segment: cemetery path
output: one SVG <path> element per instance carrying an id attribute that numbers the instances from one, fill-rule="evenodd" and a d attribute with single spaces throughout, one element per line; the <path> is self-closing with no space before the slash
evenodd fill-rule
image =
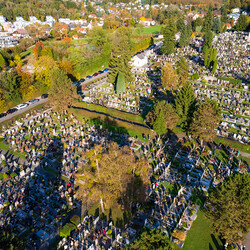
<path id="1" fill-rule="evenodd" d="M 48 101 L 49 100 L 48 98 L 44 99 L 42 99 L 40 97 L 36 99 L 39 99 L 39 101 L 35 103 L 31 104 L 28 104 L 30 105 L 26 107 L 15 112 L 11 114 L 8 114 L 7 116 L 0 118 L 0 123 L 1 123 L 12 118 L 25 112 L 37 106 L 38 105 L 42 104 Z"/>
<path id="2" fill-rule="evenodd" d="M 73 106 L 74 109 L 79 109 L 94 113 L 107 116 L 107 117 L 115 119 L 120 121 L 129 123 L 135 125 L 150 129 L 150 127 L 145 124 L 139 123 L 140 122 L 135 122 L 121 118 L 119 118 L 115 116 L 110 115 L 103 112 L 98 111 L 89 109 L 86 108 Z"/>

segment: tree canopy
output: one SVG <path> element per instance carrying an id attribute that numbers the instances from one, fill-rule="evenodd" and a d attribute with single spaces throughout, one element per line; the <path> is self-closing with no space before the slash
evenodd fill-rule
<path id="1" fill-rule="evenodd" d="M 208 210 L 207 211 L 209 216 L 212 220 L 213 224 L 213 228 L 216 234 L 220 235 L 229 244 L 241 242 L 244 238 L 244 234 L 248 233 L 250 225 L 250 209 L 249 211 L 250 203 L 249 189 L 250 185 L 250 173 L 244 174 L 236 174 L 232 175 L 227 179 L 219 186 L 215 188 L 211 194 L 207 203 Z"/>
<path id="2" fill-rule="evenodd" d="M 165 54 L 170 54 L 174 52 L 175 50 L 175 48 L 176 43 L 175 36 L 176 30 L 175 23 L 171 20 L 170 19 L 164 30 L 163 35 L 164 39 L 163 42 L 161 49 L 162 53 Z"/>
<path id="3" fill-rule="evenodd" d="M 172 67 L 171 63 L 167 62 L 166 62 L 162 69 L 161 74 L 161 83 L 163 87 L 167 90 L 173 91 L 177 89 L 178 87 L 178 83 L 177 78 L 178 78 L 175 71 Z"/>

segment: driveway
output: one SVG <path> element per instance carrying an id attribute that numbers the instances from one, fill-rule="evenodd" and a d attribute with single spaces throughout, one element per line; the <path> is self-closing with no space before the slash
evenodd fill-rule
<path id="1" fill-rule="evenodd" d="M 39 99 L 39 101 L 35 103 L 31 104 L 28 104 L 30 105 L 26 107 L 15 112 L 11 114 L 7 114 L 7 116 L 0 118 L 0 123 L 1 123 L 12 118 L 25 112 L 35 107 L 40 104 L 46 103 L 49 99 L 48 98 L 44 99 L 40 99 L 42 98 L 40 97 L 34 99 Z"/>

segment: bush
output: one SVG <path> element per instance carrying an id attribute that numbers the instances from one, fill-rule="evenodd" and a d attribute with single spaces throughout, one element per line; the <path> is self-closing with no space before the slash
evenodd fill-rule
<path id="1" fill-rule="evenodd" d="M 11 176 L 9 177 L 14 178 L 18 175 L 14 172 L 9 175 Z"/>
<path id="2" fill-rule="evenodd" d="M 76 228 L 75 225 L 71 224 L 72 223 L 67 223 L 67 225 L 66 223 L 62 229 L 61 228 L 59 235 L 60 233 L 60 237 L 66 238 L 70 236 L 71 231 L 75 229 Z"/>
<path id="3" fill-rule="evenodd" d="M 0 180 L 3 180 L 3 175 L 4 174 L 0 173 Z"/>
<path id="4" fill-rule="evenodd" d="M 80 217 L 78 215 L 74 215 L 70 220 L 70 222 L 76 226 L 77 227 L 80 222 Z"/>

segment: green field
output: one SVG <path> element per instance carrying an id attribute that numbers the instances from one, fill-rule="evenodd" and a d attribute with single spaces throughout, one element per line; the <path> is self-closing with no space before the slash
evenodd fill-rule
<path id="1" fill-rule="evenodd" d="M 184 245 L 182 249 L 184 250 L 218 250 L 223 249 L 223 244 L 220 239 L 213 235 L 211 221 L 205 216 L 204 212 L 203 212 L 199 210 L 197 219 L 194 221 L 192 226 L 190 230 L 187 235 Z M 182 248 L 180 248 L 176 246 L 175 249 L 180 249 Z"/>
<path id="2" fill-rule="evenodd" d="M 0 144 L 0 149 L 3 150 L 4 150 L 15 156 L 19 157 L 23 159 L 25 159 L 25 155 L 27 154 L 19 152 L 13 150 L 9 148 L 9 146 L 5 144 L 1 141 Z"/>
<path id="3" fill-rule="evenodd" d="M 162 25 L 154 25 L 156 26 L 147 27 L 140 29 L 142 28 L 135 28 L 133 32 L 133 35 L 144 35 L 155 34 L 155 35 L 160 33 L 160 31 L 162 27 Z"/>
<path id="4" fill-rule="evenodd" d="M 23 59 L 28 56 L 33 54 L 33 51 L 32 50 L 34 46 L 32 46 L 32 47 L 25 51 L 20 54 L 22 59 Z"/>

